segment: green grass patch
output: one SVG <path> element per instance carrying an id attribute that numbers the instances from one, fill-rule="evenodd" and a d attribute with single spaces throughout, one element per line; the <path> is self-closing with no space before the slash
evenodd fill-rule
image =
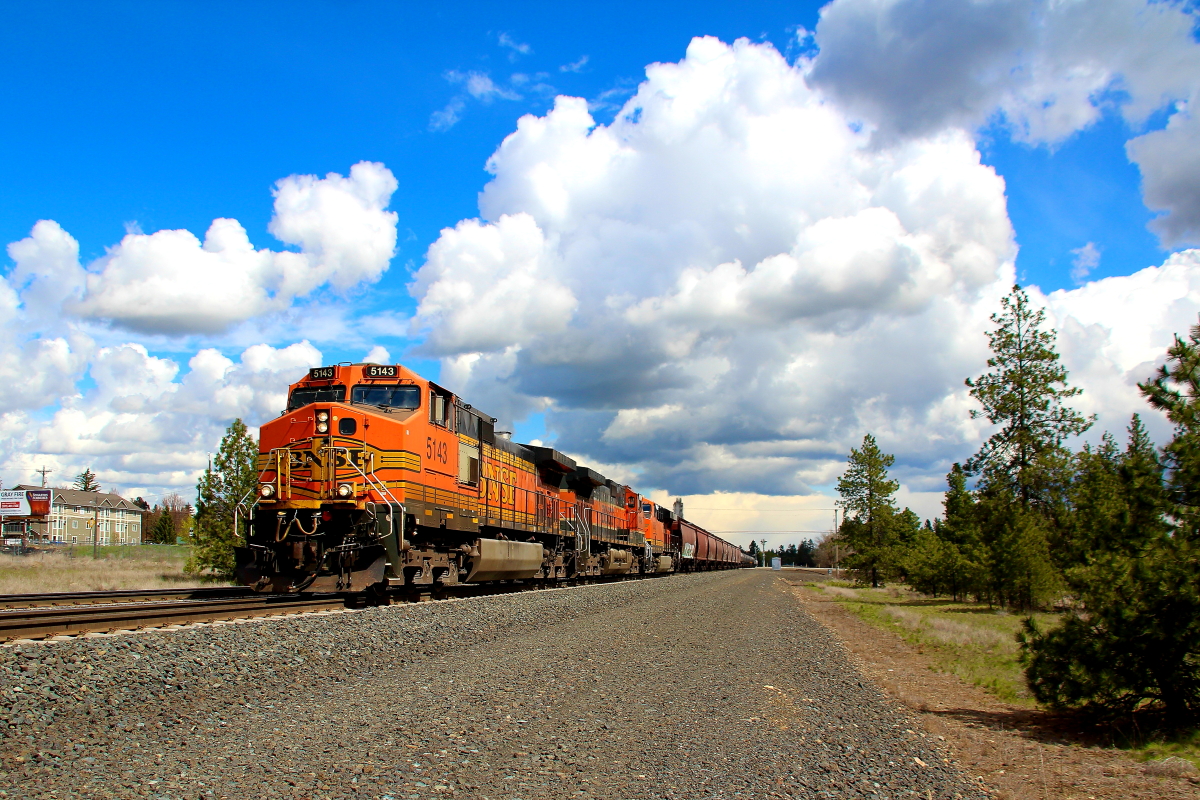
<path id="1" fill-rule="evenodd" d="M 1018 660 L 1019 648 L 1016 639 L 1024 616 L 1011 614 L 981 604 L 961 603 L 929 597 L 895 586 L 880 589 L 856 588 L 841 582 L 811 585 L 832 596 L 868 623 L 894 632 L 932 657 L 938 670 L 950 673 L 993 694 L 1006 702 L 1032 707 L 1034 702 L 1025 684 L 1023 671 Z M 1057 622 L 1054 614 L 1034 614 L 1044 628 L 1053 626 Z"/>
<path id="2" fill-rule="evenodd" d="M 953 674 L 1007 702 L 1031 708 L 1036 705 L 1027 688 L 1018 658 L 1019 647 L 1015 638 L 1026 615 L 1009 613 L 983 604 L 963 603 L 925 596 L 902 587 L 892 586 L 879 589 L 863 588 L 839 581 L 807 584 L 811 588 L 825 592 L 868 623 L 894 632 L 932 657 L 937 670 Z M 1114 742 L 1140 760 L 1150 762 L 1172 757 L 1183 758 L 1200 768 L 1200 731 L 1172 738 L 1133 741 L 1123 736 L 1114 737 Z M 1043 630 L 1057 625 L 1057 614 L 1038 613 L 1033 615 Z"/>
<path id="3" fill-rule="evenodd" d="M 95 548 L 95 554 L 100 559 L 147 562 L 158 562 L 183 565 L 191 555 L 191 546 L 179 545 L 137 544 L 139 545 L 103 545 Z M 60 545 L 56 549 L 64 553 L 70 558 L 93 558 L 93 548 L 91 544 L 85 545 Z"/>

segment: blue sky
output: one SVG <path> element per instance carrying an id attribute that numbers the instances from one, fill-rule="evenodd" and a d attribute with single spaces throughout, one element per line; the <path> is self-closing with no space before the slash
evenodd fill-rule
<path id="1" fill-rule="evenodd" d="M 794 54 L 796 26 L 815 28 L 820 3 L 612 3 L 591 7 L 547 3 L 435 5 L 355 2 L 261 3 L 60 3 L 5 5 L 0 11 L 0 66 L 6 78 L 0 88 L 6 118 L 0 130 L 0 234 L 6 243 L 25 236 L 36 219 L 53 218 L 80 240 L 84 259 L 100 257 L 132 221 L 148 232 L 171 227 L 201 232 L 218 216 L 238 218 L 258 247 L 276 244 L 267 232 L 269 187 L 284 174 L 342 172 L 359 160 L 383 161 L 395 174 L 401 187 L 392 200 L 402 233 L 394 266 L 419 261 L 441 228 L 479 213 L 475 197 L 487 178 L 482 165 L 523 113 L 544 113 L 554 98 L 546 92 L 522 92 L 522 99 L 469 103 L 460 122 L 447 131 L 430 130 L 430 116 L 462 92 L 445 77 L 454 71 L 484 70 L 500 83 L 513 74 L 547 73 L 545 81 L 557 92 L 597 100 L 611 92 L 611 106 L 597 110 L 596 119 L 606 121 L 642 78 L 647 63 L 677 60 L 693 35 L 766 41 Z M 1017 143 L 998 130 L 982 154 L 1005 178 L 1019 245 L 1019 274 L 1049 290 L 1070 286 L 1071 250 L 1094 240 L 1104 254 L 1097 274 L 1126 274 L 1161 260 L 1162 251 L 1145 227 L 1152 215 L 1141 202 L 1138 173 L 1124 153 L 1130 127 L 1110 112 L 1102 122 L 1055 147 Z M 388 301 L 412 304 L 402 287 Z M 528 49 L 527 54 L 500 43 L 501 36 Z M 578 72 L 561 70 L 588 57 Z"/>
<path id="2" fill-rule="evenodd" d="M 933 511 L 947 464 L 968 456 L 984 432 L 966 422 L 962 379 L 982 369 L 982 331 L 998 288 L 1014 278 L 1037 286 L 1064 338 L 1064 356 L 1085 386 L 1092 410 L 1114 429 L 1138 401 L 1130 383 L 1194 311 L 1190 266 L 1140 272 L 1196 251 L 1195 203 L 1184 178 L 1197 168 L 1189 107 L 1200 84 L 1193 8 L 1183 3 L 1080 3 L 839 0 L 823 3 L 610 3 L 592 7 L 545 3 L 7 3 L 0 8 L 0 236 L 5 244 L 38 241 L 0 261 L 17 302 L 1 342 L 13 366 L 36 356 L 51 366 L 3 398 L 13 410 L 0 434 L 9 482 L 43 461 L 68 472 L 95 463 L 108 483 L 151 494 L 194 484 L 194 473 L 233 414 L 258 422 L 309 358 L 358 360 L 373 345 L 487 404 L 523 437 L 549 437 L 616 474 L 639 477 L 665 493 L 765 493 L 801 499 L 829 489 L 845 451 L 870 429 L 896 454 L 906 492 Z M 228 290 L 230 306 L 259 289 L 267 294 L 222 318 L 218 285 L 186 325 L 187 304 L 152 280 L 185 268 L 173 257 L 135 254 L 123 236 L 182 230 L 201 238 L 216 218 L 237 219 L 255 248 L 307 258 L 312 277 L 285 297 L 271 279 Z M 384 165 L 330 192 L 384 191 L 354 218 L 368 228 L 394 212 L 394 250 L 320 255 L 302 231 L 287 245 L 268 232 L 277 181 L 310 200 L 300 176 L 347 175 L 360 161 Z M 877 235 L 909 254 L 872 267 L 845 249 Z M 718 389 L 737 375 L 765 398 L 754 412 L 724 406 Z M 145 442 L 128 433 L 137 413 L 144 423 L 193 432 Z M 79 260 L 41 269 L 52 242 L 78 242 Z M 1161 327 L 1123 331 L 1113 320 L 1139 314 L 1157 317 Z M 164 319 L 120 308 L 122 296 L 164 308 Z M 709 123 L 687 119 L 675 97 L 694 97 Z M 877 357 L 873 380 L 835 387 Z M 628 162 L 644 175 L 671 175 L 666 187 L 623 174 Z M 585 98 L 589 123 L 560 101 L 559 96 Z M 67 288 L 47 307 L 37 293 L 56 280 Z M 626 148 L 626 163 L 602 154 L 601 139 Z M 718 150 L 704 150 L 705 129 L 728 137 Z M 1136 287 L 1155 303 L 1120 308 Z M 316 227 L 335 238 L 345 221 L 330 217 Z M 754 306 L 763 291 L 794 306 Z M 880 287 L 911 267 L 889 300 Z M 775 161 L 797 185 L 773 185 Z M 1001 176 L 1003 188 L 971 163 L 977 158 Z M 536 284 L 522 296 L 484 289 Z M 916 184 L 946 191 L 941 207 Z M 38 219 L 58 225 L 28 240 Z M 639 91 L 634 115 L 617 113 Z M 775 130 L 764 145 L 747 131 Z M 113 388 L 136 374 L 145 386 Z M 772 255 L 794 259 L 781 273 Z"/>

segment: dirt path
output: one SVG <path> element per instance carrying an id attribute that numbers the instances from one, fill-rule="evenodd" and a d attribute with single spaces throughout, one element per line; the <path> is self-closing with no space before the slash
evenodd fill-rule
<path id="1" fill-rule="evenodd" d="M 1051 715 L 1004 703 L 981 689 L 967 684 L 952 674 L 934 671 L 934 660 L 893 633 L 869 625 L 829 596 L 800 585 L 800 579 L 787 576 L 780 579 L 790 584 L 803 609 L 835 633 L 847 647 L 860 670 L 918 715 L 926 736 L 942 742 L 960 768 L 979 780 L 1000 798 L 1126 800 L 1145 798 L 1159 800 L 1196 800 L 1200 795 L 1200 778 L 1146 775 L 1145 765 L 1118 751 L 1069 742 L 1070 732 L 1062 729 Z"/>

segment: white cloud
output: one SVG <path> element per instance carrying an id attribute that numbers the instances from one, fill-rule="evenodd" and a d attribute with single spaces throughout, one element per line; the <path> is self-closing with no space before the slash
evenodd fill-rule
<path id="1" fill-rule="evenodd" d="M 422 299 L 416 323 L 431 330 L 425 347 L 436 353 L 499 351 L 509 346 L 528 343 L 539 335 L 563 330 L 577 302 L 572 294 L 555 279 L 549 259 L 554 257 L 534 219 L 527 214 L 501 217 L 494 225 L 483 225 L 474 220 L 464 220 L 454 229 L 445 229 L 429 251 L 427 260 L 411 290 Z"/>
<path id="2" fill-rule="evenodd" d="M 1084 246 L 1071 250 L 1074 257 L 1072 261 L 1071 278 L 1077 284 L 1082 284 L 1090 272 L 1099 265 L 1101 257 L 1101 249 L 1089 241 Z"/>
<path id="3" fill-rule="evenodd" d="M 565 73 L 578 73 L 583 71 L 589 60 L 589 56 L 585 54 L 574 62 L 573 62 L 559 66 L 559 71 Z"/>
<path id="4" fill-rule="evenodd" d="M 27 465 L 47 463 L 61 476 L 72 476 L 89 467 L 98 473 L 102 485 L 146 495 L 175 488 L 188 496 L 227 425 L 237 416 L 252 426 L 277 415 L 286 404 L 287 387 L 310 367 L 321 363 L 321 353 L 306 341 L 285 348 L 257 345 L 246 349 L 235 362 L 213 349 L 202 350 L 191 358 L 184 373 L 175 361 L 150 355 L 143 345 L 132 343 L 98 349 L 89 367 L 94 386 L 77 395 L 64 398 L 60 408 L 44 421 L 27 416 L 9 421 L 4 449 Z"/>
<path id="5" fill-rule="evenodd" d="M 524 116 L 487 163 L 494 177 L 480 195 L 481 217 L 444 230 L 411 285 L 429 350 L 443 357 L 442 380 L 504 421 L 542 410 L 559 448 L 639 477 L 638 485 L 678 492 L 804 493 L 833 486 L 848 451 L 869 430 L 898 458 L 896 471 L 921 514 L 932 514 L 950 462 L 968 457 L 988 431 L 984 422 L 968 417 L 973 404 L 962 381 L 985 370 L 989 318 L 1013 283 L 1015 250 L 1002 179 L 983 164 L 969 134 L 955 127 L 883 141 L 864 131 L 807 79 L 808 64 L 790 65 L 770 46 L 695 39 L 682 62 L 649 66 L 646 80 L 609 125 L 596 124 L 583 100 L 560 97 L 546 116 Z M 1099 414 L 1101 428 L 1122 429 L 1130 412 L 1145 409 L 1135 386 L 1195 312 L 1200 264 L 1191 252 L 1126 279 L 1108 279 L 1036 299 L 1047 304 L 1072 378 L 1085 388 L 1081 409 Z M 1084 246 L 1077 254 L 1084 265 L 1100 253 Z M 1138 297 L 1136 312 L 1121 304 Z"/>
<path id="6" fill-rule="evenodd" d="M 389 351 L 384 347 L 380 345 L 375 345 L 363 356 L 363 362 L 367 363 L 384 364 L 389 364 L 393 363 Z"/>
<path id="7" fill-rule="evenodd" d="M 1200 244 L 1200 124 L 1190 111 L 1191 105 L 1180 103 L 1165 129 L 1150 132 L 1128 142 L 1126 148 L 1131 160 L 1138 164 L 1143 177 L 1143 189 L 1146 205 L 1151 209 L 1163 213 L 1149 224 L 1165 245 Z M 1192 104 L 1200 102 L 1200 92 L 1192 97 Z"/>
<path id="8" fill-rule="evenodd" d="M 487 105 L 498 99 L 514 101 L 522 99 L 522 95 L 514 89 L 498 85 L 486 72 L 449 70 L 444 76 L 449 83 L 463 86 L 464 93 L 450 100 L 445 107 L 434 112 L 431 116 L 429 125 L 430 131 L 443 132 L 455 126 L 461 119 L 466 110 L 468 96 Z M 512 75 L 510 81 L 513 86 L 520 86 L 528 83 L 528 76 L 519 73 Z"/>
<path id="9" fill-rule="evenodd" d="M 526 43 L 517 42 L 511 35 L 505 32 L 501 32 L 498 37 L 498 43 L 500 46 L 510 50 L 510 60 L 515 60 L 518 56 L 527 55 L 533 52 L 530 45 Z"/>
<path id="10" fill-rule="evenodd" d="M 308 340 L 283 347 L 255 343 L 233 350 L 239 338 L 270 333 L 273 340 L 291 340 L 300 318 L 307 332 L 335 334 L 343 346 L 355 346 L 367 336 L 392 335 L 408 322 L 386 312 L 348 326 L 345 311 L 326 301 L 318 306 L 295 302 L 322 285 L 339 292 L 380 278 L 394 250 L 396 215 L 384 210 L 397 183 L 386 167 L 365 162 L 354 166 L 348 176 L 292 176 L 277 182 L 270 231 L 297 251 L 254 250 L 237 221 L 215 220 L 203 243 L 185 230 L 144 234 L 134 228 L 100 260 L 85 267 L 79 262 L 79 244 L 54 221 L 38 221 L 28 237 L 7 246 L 15 267 L 0 282 L 0 445 L 8 482 L 29 481 L 29 469 L 45 465 L 56 471 L 54 480 L 67 481 L 87 466 L 97 471 L 106 486 L 148 495 L 176 489 L 187 495 L 230 420 L 240 416 L 252 426 L 277 415 L 285 404 L 287 386 L 322 358 Z M 179 340 L 177 335 L 221 331 L 207 341 L 241 354 L 231 358 L 211 346 L 184 358 L 152 352 L 149 342 L 171 352 L 189 352 L 193 339 Z M 122 328 L 161 334 L 131 342 Z"/>
<path id="11" fill-rule="evenodd" d="M 459 96 L 451 99 L 444 108 L 432 113 L 429 125 L 431 131 L 439 132 L 449 130 L 460 120 L 466 105 L 465 100 Z"/>
<path id="12" fill-rule="evenodd" d="M 1165 214 L 1152 226 L 1167 246 L 1200 240 L 1200 130 L 1186 109 L 1200 98 L 1200 48 L 1193 35 L 1197 22 L 1194 4 L 1137 0 L 1067 0 L 1061 3 L 1032 0 L 835 0 L 822 9 L 814 38 L 821 51 L 810 63 L 812 80 L 848 111 L 867 120 L 883 139 L 924 135 L 952 126 L 973 129 L 999 116 L 1018 139 L 1034 143 L 1055 143 L 1095 122 L 1107 108 L 1118 111 L 1132 127 L 1143 126 L 1154 112 L 1165 109 L 1172 115 L 1168 127 L 1131 140 L 1128 154 L 1142 169 L 1146 205 Z"/>
<path id="13" fill-rule="evenodd" d="M 384 165 L 365 162 L 353 165 L 348 178 L 332 172 L 321 180 L 313 176 L 291 176 L 276 183 L 275 212 L 268 229 L 282 242 L 298 246 L 300 252 L 256 250 L 238 221 L 220 218 L 212 223 L 203 242 L 186 230 L 165 230 L 150 234 L 128 234 L 88 269 L 83 298 L 66 308 L 82 316 L 104 320 L 132 330 L 161 334 L 218 333 L 248 319 L 287 308 L 292 301 L 327 283 L 342 291 L 360 283 L 378 281 L 395 251 L 397 214 L 384 210 L 398 184 Z M 34 235 L 11 250 L 18 271 L 36 269 L 24 265 L 44 262 L 54 257 Z M 49 248 L 61 258 L 61 243 L 55 240 L 44 245 Z"/>
<path id="14" fill-rule="evenodd" d="M 483 221 L 467 220 L 442 232 L 412 286 L 430 351 L 444 355 L 443 380 L 493 404 L 489 413 L 547 408 L 561 445 L 604 462 L 641 464 L 651 485 L 706 489 L 800 491 L 832 480 L 828 464 L 884 400 L 893 412 L 891 440 L 935 460 L 973 430 L 965 415 L 932 437 L 926 427 L 946 417 L 945 387 L 955 392 L 984 343 L 976 304 L 993 295 L 997 275 L 1010 274 L 1014 248 L 1000 179 L 980 159 L 967 135 L 952 131 L 878 150 L 769 46 L 696 39 L 683 62 L 650 66 L 647 80 L 610 125 L 597 125 L 583 100 L 560 97 L 546 117 L 525 116 L 488 163 L 494 177 L 481 194 Z M 965 321 L 981 333 L 965 340 L 957 331 Z"/>
<path id="15" fill-rule="evenodd" d="M 463 85 L 467 93 L 472 97 L 483 102 L 488 103 L 496 99 L 517 100 L 521 99 L 521 95 L 514 91 L 497 85 L 487 73 L 472 71 L 464 73 L 452 70 L 446 74 L 447 80 L 452 83 Z"/>

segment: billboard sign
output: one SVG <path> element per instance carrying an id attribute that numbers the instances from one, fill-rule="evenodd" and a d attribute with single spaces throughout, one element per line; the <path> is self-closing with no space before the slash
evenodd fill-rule
<path id="1" fill-rule="evenodd" d="M 0 517 L 46 517 L 50 514 L 51 496 L 51 489 L 38 489 L 36 490 L 8 490 L 0 491 Z"/>

